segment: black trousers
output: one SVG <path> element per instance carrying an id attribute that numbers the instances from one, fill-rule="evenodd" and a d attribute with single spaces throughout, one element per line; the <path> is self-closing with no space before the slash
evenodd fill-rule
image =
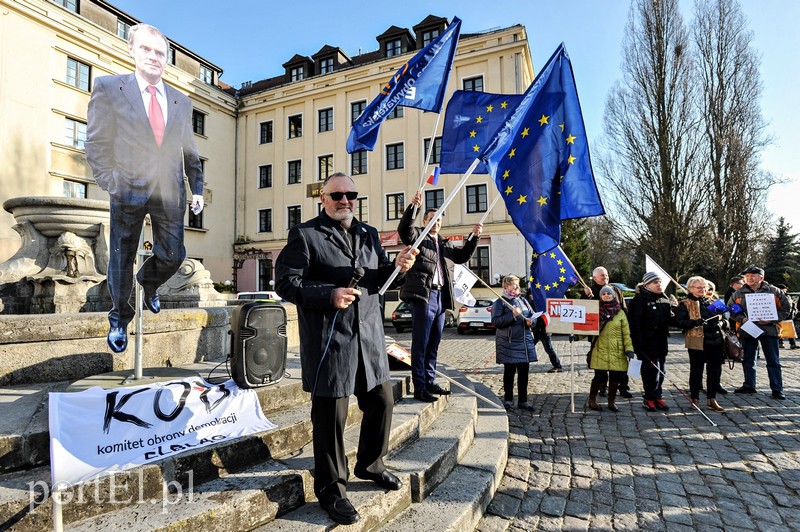
<path id="1" fill-rule="evenodd" d="M 641 376 L 644 393 L 644 398 L 648 400 L 654 400 L 662 398 L 663 391 L 662 387 L 664 379 L 665 367 L 665 357 L 661 357 L 648 355 L 648 358 L 642 358 Z M 661 372 L 652 364 L 656 364 L 660 368 Z"/>
<path id="2" fill-rule="evenodd" d="M 594 370 L 595 372 L 592 382 L 598 385 L 603 386 L 608 382 L 613 382 L 619 384 L 623 383 L 623 377 L 627 377 L 627 373 L 623 371 L 603 370 Z"/>
<path id="3" fill-rule="evenodd" d="M 690 393 L 691 399 L 699 399 L 700 390 L 702 387 L 702 382 L 704 367 L 706 370 L 706 391 L 708 399 L 714 399 L 720 386 L 723 361 L 721 357 L 721 353 L 708 353 L 707 351 L 688 349 L 689 356 L 690 370 L 689 381 Z"/>
<path id="4" fill-rule="evenodd" d="M 312 400 L 311 416 L 313 431 L 313 444 L 315 465 L 314 478 L 314 490 L 319 502 L 323 504 L 330 504 L 346 496 L 346 487 L 349 474 L 343 435 L 348 411 L 349 397 L 323 397 L 315 396 Z M 363 413 L 355 469 L 379 474 L 386 469 L 382 459 L 387 454 L 394 401 L 391 385 L 388 381 L 368 391 L 355 393 L 359 408 Z"/>
<path id="5" fill-rule="evenodd" d="M 504 375 L 503 379 L 504 387 L 504 401 L 513 401 L 514 381 L 515 374 L 517 374 L 518 400 L 521 404 L 527 401 L 527 392 L 529 372 L 529 363 L 521 363 L 517 364 L 504 364 Z"/>

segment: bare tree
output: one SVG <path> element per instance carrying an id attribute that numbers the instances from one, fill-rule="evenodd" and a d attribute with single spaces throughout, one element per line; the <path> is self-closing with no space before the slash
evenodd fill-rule
<path id="1" fill-rule="evenodd" d="M 613 88 L 607 99 L 605 117 L 606 149 L 599 165 L 611 195 L 609 199 L 616 213 L 615 224 L 623 241 L 640 256 L 647 253 L 675 276 L 686 274 L 696 260 L 703 234 L 707 232 L 708 212 L 699 206 L 704 196 L 698 158 L 700 125 L 694 79 L 694 65 L 690 56 L 689 37 L 676 0 L 632 0 L 626 37 L 623 43 L 622 81 Z"/>
<path id="2" fill-rule="evenodd" d="M 759 244 L 753 234 L 767 235 L 765 224 L 769 217 L 765 209 L 767 188 L 776 182 L 774 176 L 759 169 L 759 153 L 770 141 L 759 105 L 762 89 L 759 68 L 760 58 L 751 46 L 753 36 L 737 0 L 697 0 L 692 34 L 697 56 L 697 71 L 701 96 L 701 110 L 703 141 L 704 174 L 707 179 L 705 189 L 711 192 L 707 202 L 711 215 L 710 234 L 714 252 L 708 256 L 708 266 L 718 282 L 726 281 L 753 260 Z"/>

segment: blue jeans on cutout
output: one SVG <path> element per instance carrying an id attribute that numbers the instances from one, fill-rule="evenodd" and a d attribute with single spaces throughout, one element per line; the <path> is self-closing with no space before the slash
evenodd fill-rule
<path id="1" fill-rule="evenodd" d="M 744 360 L 742 364 L 744 379 L 744 386 L 756 389 L 756 356 L 759 344 L 759 342 L 766 362 L 769 381 L 771 390 L 776 391 L 782 391 L 782 373 L 779 355 L 778 338 L 764 334 L 756 338 L 749 337 L 748 335 L 742 334 L 742 340 L 744 355 Z"/>

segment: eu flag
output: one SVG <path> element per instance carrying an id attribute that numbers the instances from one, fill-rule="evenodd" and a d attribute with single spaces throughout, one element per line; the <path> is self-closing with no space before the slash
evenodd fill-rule
<path id="1" fill-rule="evenodd" d="M 538 254 L 559 245 L 560 240 L 560 221 L 568 219 L 602 215 L 604 211 L 593 175 L 585 129 L 569 57 L 562 43 L 525 93 L 521 102 L 512 115 L 500 129 L 481 157 L 486 164 L 504 200 L 513 222 Z"/>
<path id="2" fill-rule="evenodd" d="M 475 159 L 480 156 L 495 134 L 511 115 L 524 96 L 520 94 L 509 95 L 457 90 L 448 101 L 443 129 L 440 166 L 442 173 L 462 174 L 466 172 Z M 474 174 L 485 174 L 490 173 L 482 161 L 474 170 Z"/>
<path id="3" fill-rule="evenodd" d="M 556 247 L 544 253 L 533 252 L 531 262 L 529 282 L 529 286 L 536 311 L 546 311 L 546 298 L 562 298 L 570 286 L 578 282 L 578 276 L 560 246 Z"/>
<path id="4" fill-rule="evenodd" d="M 377 140 L 380 125 L 396 106 L 412 107 L 426 111 L 440 112 L 459 38 L 461 20 L 455 16 L 452 22 L 442 34 L 430 43 L 403 65 L 381 90 L 379 95 L 371 102 L 353 123 L 346 145 L 349 154 L 361 150 L 373 150 Z"/>

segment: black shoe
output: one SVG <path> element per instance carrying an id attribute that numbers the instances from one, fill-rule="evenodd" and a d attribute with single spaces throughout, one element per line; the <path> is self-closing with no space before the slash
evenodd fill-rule
<path id="1" fill-rule="evenodd" d="M 159 297 L 157 292 L 155 292 L 149 296 L 145 293 L 144 296 L 144 303 L 147 309 L 151 311 L 152 313 L 156 314 L 160 312 L 160 302 Z"/>
<path id="2" fill-rule="evenodd" d="M 113 327 L 109 329 L 107 340 L 109 346 L 113 352 L 120 353 L 126 350 L 128 342 L 127 334 L 125 328 Z"/>
<path id="3" fill-rule="evenodd" d="M 774 399 L 783 400 L 787 399 L 786 398 L 785 394 L 781 391 L 777 390 L 773 390 L 771 396 Z"/>
<path id="4" fill-rule="evenodd" d="M 607 397 L 608 391 L 607 393 L 607 388 L 603 388 L 599 390 L 598 395 L 602 397 Z"/>
<path id="5" fill-rule="evenodd" d="M 342 498 L 328 504 L 320 503 L 321 507 L 326 511 L 332 520 L 339 524 L 346 525 L 354 524 L 360 520 L 360 516 L 350 501 L 346 498 Z"/>
<path id="6" fill-rule="evenodd" d="M 398 490 L 402 487 L 402 483 L 399 478 L 387 470 L 385 470 L 380 473 L 373 473 L 366 471 L 361 471 L 355 470 L 354 473 L 357 478 L 364 480 L 370 480 L 374 482 L 382 488 L 389 490 Z"/>
<path id="7" fill-rule="evenodd" d="M 548 369 L 548 373 L 558 373 L 563 371 L 562 367 L 552 367 L 549 371 Z"/>
<path id="8" fill-rule="evenodd" d="M 743 387 L 737 388 L 734 391 L 735 394 L 752 394 L 757 393 L 757 389 L 746 386 L 741 386 Z"/>
<path id="9" fill-rule="evenodd" d="M 633 398 L 633 395 L 629 390 L 625 389 L 620 389 L 619 394 L 622 398 L 629 399 Z"/>
<path id="10" fill-rule="evenodd" d="M 730 391 L 721 386 L 719 386 L 717 390 L 717 393 L 723 395 L 730 393 L 728 392 Z"/>
<path id="11" fill-rule="evenodd" d="M 419 400 L 425 402 L 434 402 L 438 400 L 438 397 L 437 397 L 426 390 L 418 391 L 414 392 L 414 399 Z"/>
<path id="12" fill-rule="evenodd" d="M 435 383 L 433 384 L 428 384 L 426 388 L 427 391 L 432 394 L 443 395 L 450 395 L 452 391 L 444 389 L 440 386 Z"/>

